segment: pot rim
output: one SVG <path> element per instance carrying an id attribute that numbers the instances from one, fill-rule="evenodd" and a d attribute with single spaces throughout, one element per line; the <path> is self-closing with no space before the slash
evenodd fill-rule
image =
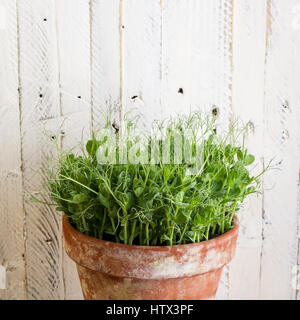
<path id="1" fill-rule="evenodd" d="M 65 249 L 69 257 L 81 266 L 95 271 L 118 277 L 142 279 L 166 279 L 188 277 L 214 271 L 221 268 L 231 260 L 234 255 L 239 225 L 238 218 L 234 215 L 234 227 L 222 235 L 215 238 L 197 243 L 192 243 L 180 245 L 162 246 L 129 245 L 95 238 L 85 235 L 74 228 L 70 223 L 67 215 L 65 214 L 63 220 L 63 231 L 64 235 Z"/>
<path id="2" fill-rule="evenodd" d="M 71 224 L 68 215 L 64 213 L 62 218 L 68 222 L 64 226 L 68 228 L 73 233 L 81 237 L 86 238 L 87 241 L 95 241 L 99 243 L 104 243 L 102 244 L 108 243 L 117 247 L 125 249 L 127 248 L 147 250 L 151 250 L 153 249 L 156 251 L 168 249 L 172 248 L 181 249 L 185 249 L 189 248 L 203 244 L 212 244 L 221 241 L 226 238 L 231 236 L 232 234 L 236 232 L 239 227 L 239 220 L 237 216 L 238 215 L 234 215 L 234 224 L 233 228 L 223 234 L 211 239 L 194 243 L 182 244 L 167 245 L 163 246 L 132 245 L 105 240 L 100 239 L 90 236 L 88 236 L 74 228 Z"/>

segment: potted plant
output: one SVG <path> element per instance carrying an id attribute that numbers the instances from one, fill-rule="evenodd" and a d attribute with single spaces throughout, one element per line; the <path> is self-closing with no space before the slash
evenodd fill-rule
<path id="1" fill-rule="evenodd" d="M 63 227 L 66 252 L 76 263 L 85 299 L 209 299 L 215 296 L 222 269 L 234 256 L 238 232 L 238 220 L 236 214 L 245 198 L 250 194 L 259 192 L 260 174 L 252 177 L 247 168 L 256 159 L 248 153 L 244 143 L 245 134 L 234 123 L 227 133 L 219 136 L 216 132 L 213 121 L 197 112 L 188 116 L 183 116 L 155 125 L 152 134 L 134 134 L 138 121 L 128 121 L 125 130 L 107 128 L 99 134 L 93 133 L 91 138 L 79 154 L 70 151 L 64 152 L 60 150 L 57 165 L 46 170 L 46 186 L 58 210 L 64 212 Z"/>

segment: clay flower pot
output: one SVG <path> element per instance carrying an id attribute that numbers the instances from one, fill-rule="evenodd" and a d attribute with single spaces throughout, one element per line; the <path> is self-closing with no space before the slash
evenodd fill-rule
<path id="1" fill-rule="evenodd" d="M 147 300 L 153 299 L 158 300 L 186 300 L 213 299 L 216 293 L 222 269 L 234 256 L 238 231 L 238 222 L 236 218 L 234 228 L 222 235 L 213 239 L 194 244 L 167 246 L 151 246 L 127 245 L 101 240 L 84 235 L 73 228 L 70 224 L 67 217 L 63 221 L 63 228 L 66 252 L 76 263 L 83 292 L 84 299 L 117 300 L 123 299 L 130 300 L 134 299 Z"/>

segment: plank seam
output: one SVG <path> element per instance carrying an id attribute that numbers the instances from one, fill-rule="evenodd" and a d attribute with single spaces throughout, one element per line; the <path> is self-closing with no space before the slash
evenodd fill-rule
<path id="1" fill-rule="evenodd" d="M 58 89 L 59 87 L 58 94 L 58 115 L 61 116 L 62 116 L 62 107 L 61 98 L 62 94 L 61 90 L 62 88 L 61 84 L 60 65 L 61 64 L 60 53 L 59 41 L 58 34 L 58 19 L 56 0 L 53 0 L 54 11 L 55 17 L 54 21 L 55 21 L 56 40 L 57 61 L 57 71 Z"/>
<path id="2" fill-rule="evenodd" d="M 234 118 L 233 99 L 233 88 L 232 84 L 234 68 L 233 63 L 234 59 L 233 55 L 233 51 L 234 31 L 234 25 L 235 21 L 234 16 L 234 10 L 235 0 L 232 0 L 232 5 L 230 19 L 231 17 L 231 34 L 230 51 L 231 55 L 230 59 L 231 77 L 230 76 L 231 81 L 229 84 L 229 89 L 231 93 L 230 98 L 229 96 L 230 102 L 230 104 L 231 114 L 229 123 L 233 123 Z M 227 296 L 229 300 L 231 296 L 231 285 L 230 287 L 231 281 L 230 282 L 231 272 L 231 267 L 229 263 L 228 269 L 228 273 L 226 278 L 227 282 L 227 291 L 228 289 Z"/>
<path id="3" fill-rule="evenodd" d="M 233 40 L 234 40 L 233 36 L 234 28 L 233 29 L 234 23 L 234 1 L 236 0 L 226 0 L 224 3 L 224 8 L 225 10 L 227 6 L 230 6 L 230 1 L 231 3 L 231 10 L 230 14 L 225 13 L 224 19 L 225 19 L 224 23 L 229 25 L 229 30 L 231 34 L 230 37 L 229 49 L 230 57 L 229 56 L 230 64 L 230 69 L 229 82 L 228 86 L 230 94 L 228 98 L 229 98 L 229 103 L 230 115 L 229 124 L 233 122 L 234 120 L 233 100 L 232 93 L 233 95 L 233 90 L 232 83 L 234 67 L 233 66 Z M 227 299 L 230 299 L 230 290 L 231 292 L 230 283 L 231 268 L 229 263 L 228 267 L 228 271 L 226 275 L 226 279 Z M 227 38 L 224 38 L 224 42 L 225 40 Z"/>
<path id="4" fill-rule="evenodd" d="M 27 268 L 28 268 L 26 259 L 27 245 L 27 213 L 25 209 L 25 197 L 24 193 L 25 187 L 23 167 L 24 159 L 23 149 L 22 126 L 22 99 L 21 86 L 20 63 L 20 32 L 19 9 L 17 0 L 15 1 L 16 15 L 17 37 L 17 52 L 18 84 L 18 97 L 19 119 L 19 124 L 20 146 L 20 150 L 21 166 L 20 171 L 22 190 L 23 190 L 22 195 L 23 222 L 23 238 L 24 242 L 23 253 L 23 259 L 25 268 L 24 277 L 24 299 L 27 300 Z"/>
<path id="5" fill-rule="evenodd" d="M 263 118 L 262 120 L 264 129 L 266 126 L 265 117 L 266 109 L 265 111 L 266 89 L 266 68 L 268 48 L 269 39 L 271 32 L 271 1 L 273 0 L 265 0 L 266 10 L 266 27 L 265 34 L 266 32 L 265 49 L 265 53 L 264 76 L 264 92 L 263 97 L 264 95 L 263 104 Z M 263 175 L 261 179 L 262 193 L 262 208 L 261 217 L 262 221 L 261 232 L 261 248 L 260 258 L 259 281 L 259 297 L 261 297 L 261 292 L 262 270 L 262 266 L 264 246 L 265 234 L 265 198 L 264 181 L 264 177 Z M 262 134 L 263 138 L 263 142 L 265 139 L 265 130 L 263 130 Z M 262 158 L 264 164 L 265 165 L 264 157 Z"/>
<path id="6" fill-rule="evenodd" d="M 93 32 L 92 13 L 92 0 L 90 0 L 89 3 L 89 20 L 90 24 L 89 28 L 90 36 L 90 114 L 91 112 L 90 121 L 90 130 L 92 133 L 93 129 L 93 114 L 94 110 L 93 105 L 93 76 L 92 78 L 93 72 Z"/>
<path id="7" fill-rule="evenodd" d="M 296 279 L 295 300 L 300 300 L 300 170 L 299 168 L 298 177 L 298 217 L 297 222 L 298 220 L 297 229 L 298 242 L 297 245 L 297 260 Z"/>
<path id="8" fill-rule="evenodd" d="M 56 43 L 57 65 L 57 72 L 58 90 L 57 95 L 58 93 L 58 117 L 62 117 L 62 93 L 61 76 L 60 72 L 61 68 L 61 64 L 60 49 L 59 40 L 58 21 L 57 4 L 57 0 L 53 0 L 54 13 L 55 17 L 54 16 L 55 29 Z M 62 284 L 63 288 L 62 289 L 63 295 L 64 300 L 66 296 L 66 289 L 63 264 L 61 264 L 61 268 Z M 63 243 L 63 234 L 62 231 L 60 235 L 61 241 L 61 246 L 60 255 L 62 258 L 64 253 L 63 250 L 64 250 Z M 62 147 L 62 135 L 59 135 L 59 140 L 58 142 L 61 149 Z"/>
<path id="9" fill-rule="evenodd" d="M 119 7 L 119 22 L 120 42 L 120 110 L 119 110 L 121 134 L 123 132 L 124 128 L 123 121 L 124 123 L 124 115 L 123 96 L 123 26 L 123 0 L 120 0 Z"/>
<path id="10" fill-rule="evenodd" d="M 161 23 L 160 30 L 160 100 L 159 98 L 160 104 L 160 120 L 162 120 L 163 114 L 163 101 L 162 97 L 163 83 L 162 85 L 163 79 L 163 1 L 165 0 L 160 0 L 160 9 L 161 7 L 160 14 L 160 25 Z"/>

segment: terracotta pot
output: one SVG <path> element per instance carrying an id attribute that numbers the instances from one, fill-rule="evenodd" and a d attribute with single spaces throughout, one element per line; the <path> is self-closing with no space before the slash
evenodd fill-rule
<path id="1" fill-rule="evenodd" d="M 208 241 L 192 244 L 169 246 L 143 246 L 118 244 L 89 237 L 75 230 L 70 224 L 66 217 L 63 221 L 63 227 L 66 253 L 76 262 L 83 293 L 85 299 L 114 300 L 131 300 L 135 299 L 146 300 L 186 300 L 213 299 L 216 293 L 222 269 L 234 256 L 238 231 L 238 220 L 235 218 L 235 227 L 223 235 Z"/>

